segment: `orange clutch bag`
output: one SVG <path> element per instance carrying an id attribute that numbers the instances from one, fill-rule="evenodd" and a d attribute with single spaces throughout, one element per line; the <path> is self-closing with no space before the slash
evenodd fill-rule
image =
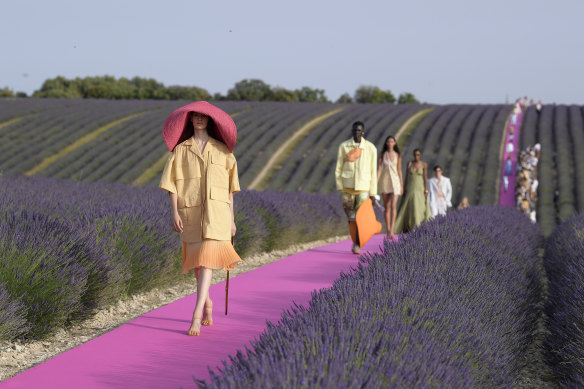
<path id="1" fill-rule="evenodd" d="M 354 162 L 361 156 L 362 150 L 361 148 L 357 147 L 347 153 L 345 160 L 345 161 L 350 162 Z"/>

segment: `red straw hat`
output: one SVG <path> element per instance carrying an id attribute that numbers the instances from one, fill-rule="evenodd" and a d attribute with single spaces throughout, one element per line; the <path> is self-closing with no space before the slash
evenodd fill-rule
<path id="1" fill-rule="evenodd" d="M 232 153 L 236 142 L 237 132 L 236 126 L 232 118 L 225 112 L 219 108 L 205 101 L 198 101 L 177 109 L 169 115 L 164 124 L 163 129 L 163 138 L 171 152 L 178 144 L 186 140 L 192 136 L 194 131 L 193 127 L 189 123 L 188 117 L 190 112 L 197 112 L 209 116 L 210 120 L 207 126 L 207 131 L 211 136 L 225 144 Z"/>

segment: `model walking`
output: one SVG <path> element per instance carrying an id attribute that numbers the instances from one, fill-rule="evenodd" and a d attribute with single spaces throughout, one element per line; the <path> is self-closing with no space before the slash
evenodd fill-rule
<path id="1" fill-rule="evenodd" d="M 160 183 L 160 188 L 168 191 L 169 195 L 173 229 L 181 234 L 182 248 L 182 273 L 185 274 L 193 268 L 197 281 L 197 299 L 188 335 L 200 335 L 201 325 L 212 325 L 212 302 L 209 296 L 209 290 L 213 269 L 232 269 L 242 261 L 234 249 L 231 240 L 236 231 L 233 209 L 233 194 L 240 190 L 236 160 L 232 152 L 236 137 L 236 129 L 235 124 L 229 115 L 220 109 L 206 102 L 199 101 L 175 110 L 165 121 L 163 132 L 164 139 L 171 152 L 164 169 Z"/>
<path id="2" fill-rule="evenodd" d="M 387 231 L 387 236 L 390 240 L 394 238 L 394 229 L 397 213 L 397 201 L 402 192 L 403 182 L 402 178 L 401 167 L 402 160 L 399 148 L 395 138 L 391 135 L 386 138 L 378 163 L 378 172 L 379 190 L 381 193 L 385 209 L 384 215 Z"/>

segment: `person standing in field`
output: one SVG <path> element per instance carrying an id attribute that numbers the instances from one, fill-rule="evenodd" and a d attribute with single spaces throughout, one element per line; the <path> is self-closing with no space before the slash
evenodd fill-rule
<path id="1" fill-rule="evenodd" d="M 377 151 L 374 145 L 364 138 L 364 125 L 360 120 L 352 124 L 352 138 L 341 143 L 338 149 L 338 154 L 335 172 L 336 189 L 341 193 L 344 210 L 348 218 L 350 230 L 354 231 L 356 237 L 353 241 L 352 253 L 356 254 L 360 253 L 359 235 L 357 230 L 356 217 L 357 212 L 360 206 L 369 198 L 374 202 L 377 191 Z"/>
<path id="2" fill-rule="evenodd" d="M 446 215 L 448 207 L 452 207 L 451 201 L 452 195 L 452 186 L 449 178 L 442 175 L 442 168 L 438 165 L 434 166 L 435 177 L 429 179 L 427 188 L 428 192 L 428 200 L 431 212 L 434 218 L 438 215 Z"/>
<path id="3" fill-rule="evenodd" d="M 202 324 L 208 326 L 213 325 L 212 312 L 212 303 L 209 293 L 213 269 L 221 269 L 230 270 L 243 261 L 234 249 L 231 240 L 236 231 L 233 207 L 233 194 L 240 191 L 236 160 L 232 152 L 236 137 L 236 129 L 235 124 L 229 115 L 220 109 L 204 101 L 199 101 L 175 110 L 165 121 L 163 135 L 171 152 L 163 172 L 159 187 L 164 190 L 168 191 L 173 230 L 180 233 L 182 244 L 182 274 L 194 270 L 197 281 L 197 298 L 188 335 L 199 336 Z"/>
<path id="4" fill-rule="evenodd" d="M 378 170 L 377 174 L 379 183 L 379 187 L 385 208 L 384 214 L 387 230 L 387 236 L 390 240 L 394 238 L 394 226 L 397 214 L 397 201 L 402 192 L 403 185 L 401 164 L 402 160 L 399 148 L 395 138 L 391 135 L 386 138 L 378 163 Z"/>
<path id="5" fill-rule="evenodd" d="M 413 151 L 414 156 L 414 160 L 408 163 L 406 170 L 405 188 L 402 201 L 399 209 L 394 228 L 396 233 L 409 232 L 419 225 L 423 222 L 431 219 L 432 217 L 428 201 L 427 178 L 427 163 L 421 160 L 421 152 L 418 148 Z"/>

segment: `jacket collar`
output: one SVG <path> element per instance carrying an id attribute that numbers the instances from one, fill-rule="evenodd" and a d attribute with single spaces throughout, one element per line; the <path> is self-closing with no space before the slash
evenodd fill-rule
<path id="1" fill-rule="evenodd" d="M 364 135 L 361 139 L 361 141 L 358 147 L 364 150 L 366 141 Z M 348 140 L 348 145 L 352 147 L 357 144 L 352 137 Z"/>
<path id="2" fill-rule="evenodd" d="M 203 158 L 201 154 L 199 149 L 194 140 L 194 135 L 185 141 L 184 141 L 183 145 L 188 146 L 191 151 L 198 156 L 198 157 Z M 209 139 L 205 147 L 204 152 L 205 153 L 209 152 L 213 150 L 217 149 L 217 142 L 220 142 L 209 135 Z"/>

